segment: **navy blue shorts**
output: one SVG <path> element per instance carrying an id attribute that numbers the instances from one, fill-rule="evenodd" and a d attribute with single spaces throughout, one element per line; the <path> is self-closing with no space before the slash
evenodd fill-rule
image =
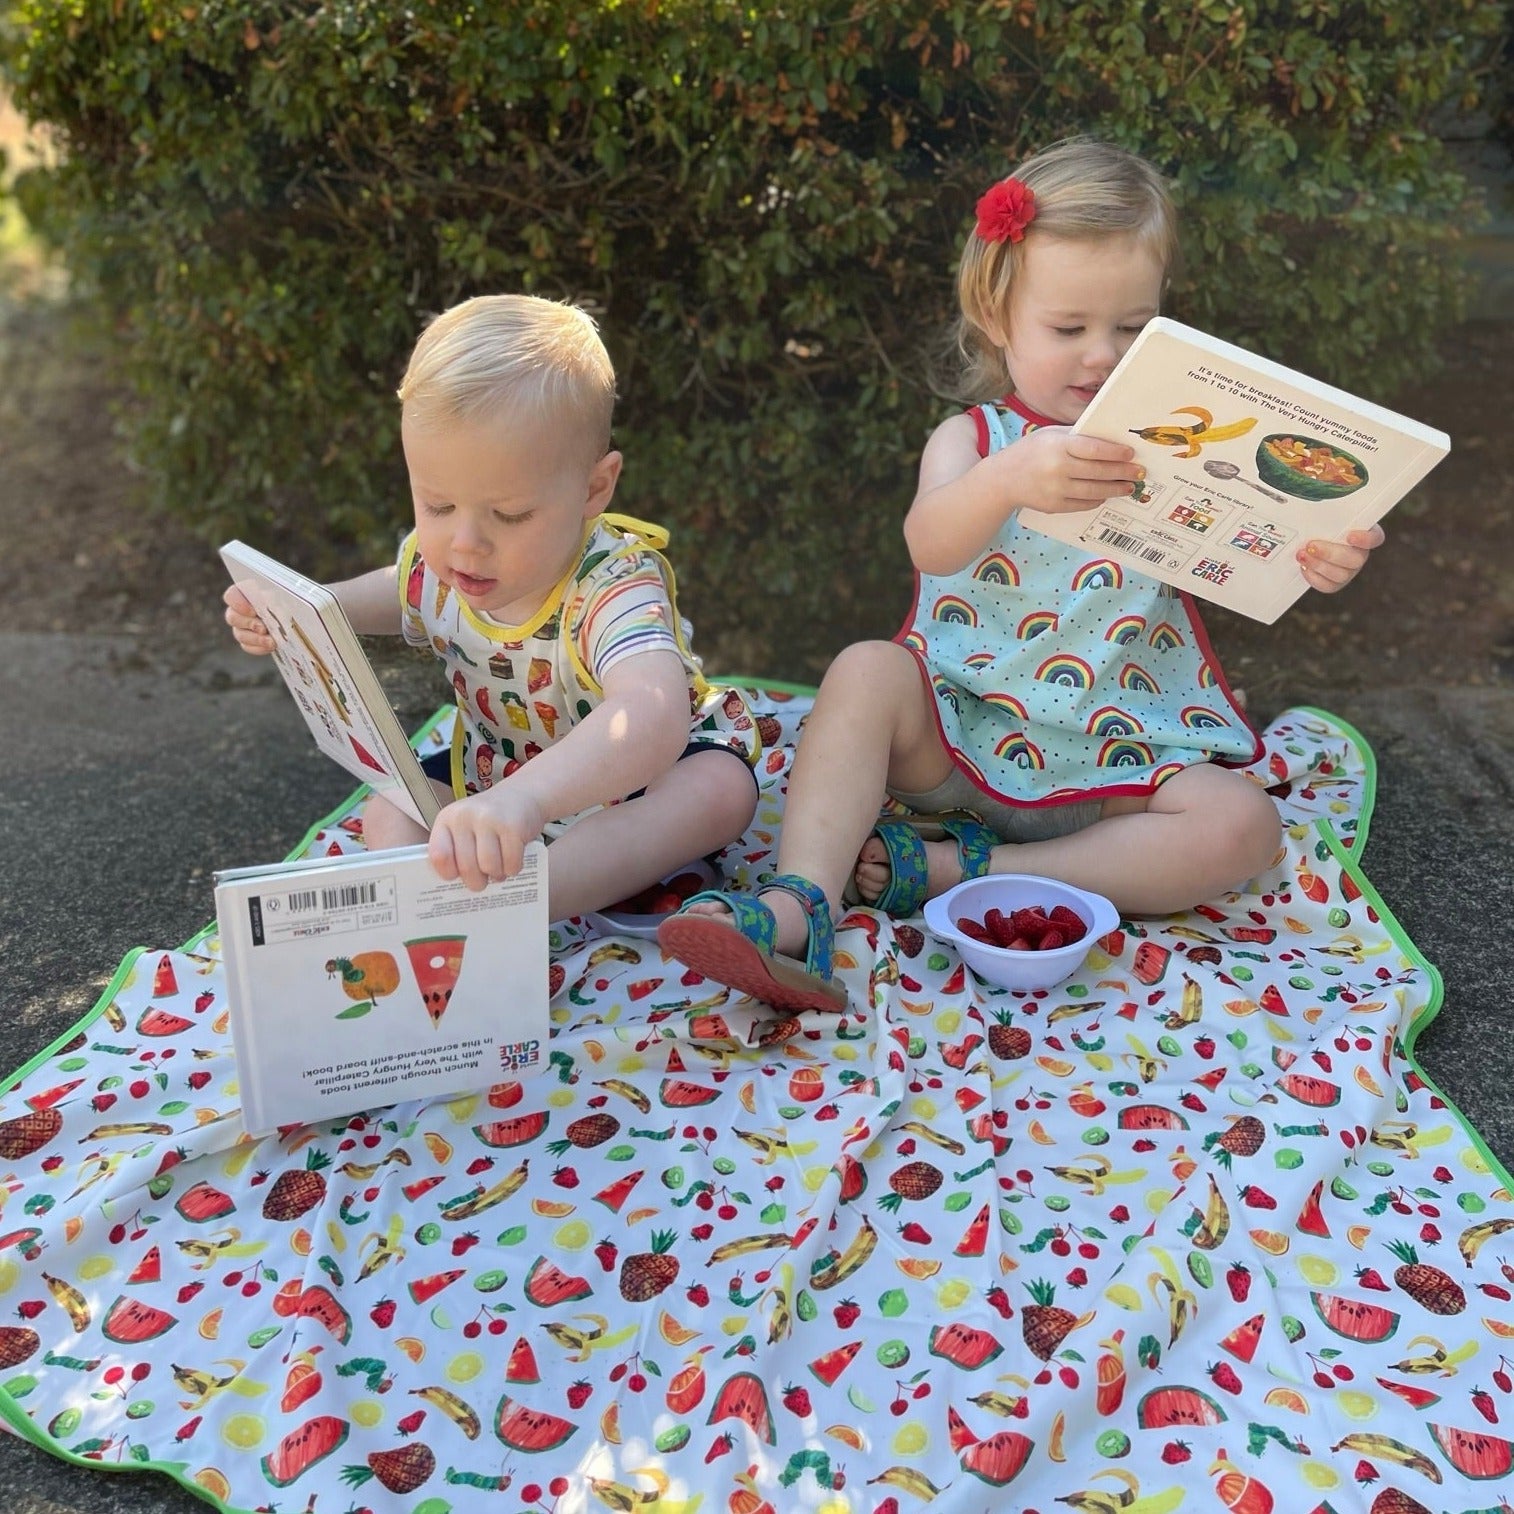
<path id="1" fill-rule="evenodd" d="M 452 756 L 450 749 L 443 749 L 422 759 L 421 766 L 428 777 L 449 786 L 451 782 Z M 752 777 L 754 785 L 758 785 L 757 774 L 751 764 L 731 747 L 723 743 L 697 740 L 689 743 L 680 755 L 681 761 L 696 753 L 706 750 L 724 751 L 740 761 Z M 646 790 L 641 789 L 625 797 L 630 798 L 639 797 Z"/>

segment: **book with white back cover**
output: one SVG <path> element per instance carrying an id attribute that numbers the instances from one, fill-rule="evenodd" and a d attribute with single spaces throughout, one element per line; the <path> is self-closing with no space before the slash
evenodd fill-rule
<path id="1" fill-rule="evenodd" d="M 1147 475 L 1132 494 L 1112 498 L 1090 511 L 1049 513 L 1022 508 L 1018 519 L 1045 534 L 1263 622 L 1272 623 L 1308 588 L 1295 554 L 1310 539 L 1344 540 L 1348 531 L 1370 527 L 1406 495 L 1451 449 L 1447 434 L 1166 317 L 1147 324 L 1075 424 L 1072 431 L 1132 446 Z"/>
<path id="2" fill-rule="evenodd" d="M 254 1135 L 419 1098 L 451 1097 L 538 1069 L 546 1062 L 549 1031 L 549 964 L 546 848 L 540 841 L 529 844 L 521 872 L 476 892 L 437 876 L 423 846 L 226 870 L 215 874 L 217 920 L 245 1129 Z"/>

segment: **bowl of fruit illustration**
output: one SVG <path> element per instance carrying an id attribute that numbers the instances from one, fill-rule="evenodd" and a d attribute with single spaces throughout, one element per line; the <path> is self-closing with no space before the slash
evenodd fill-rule
<path id="1" fill-rule="evenodd" d="M 1367 469 L 1358 459 L 1331 443 L 1312 436 L 1293 434 L 1274 434 L 1264 437 L 1258 445 L 1256 456 L 1257 469 L 1262 481 L 1298 498 L 1320 501 L 1344 498 L 1364 486 L 1368 480 Z"/>
<path id="2" fill-rule="evenodd" d="M 1119 926 L 1119 912 L 1108 898 L 1055 880 L 1032 875 L 1000 874 L 966 880 L 926 903 L 924 911 L 925 924 L 934 936 L 954 946 L 968 967 L 987 982 L 1010 990 L 1029 991 L 1053 987 L 1078 969 L 1097 940 Z"/>
<path id="3" fill-rule="evenodd" d="M 717 886 L 718 876 L 714 867 L 702 860 L 695 860 L 676 872 L 599 912 L 591 913 L 588 918 L 600 935 L 629 935 L 644 938 L 655 938 L 659 925 L 695 894 Z"/>

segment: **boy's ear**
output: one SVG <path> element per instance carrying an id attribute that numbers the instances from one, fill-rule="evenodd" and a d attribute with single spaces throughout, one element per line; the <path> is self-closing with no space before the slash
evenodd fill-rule
<path id="1" fill-rule="evenodd" d="M 616 487 L 623 463 L 623 455 L 617 450 L 612 449 L 604 454 L 590 471 L 585 501 L 584 516 L 588 517 L 602 513 L 607 509 Z"/>

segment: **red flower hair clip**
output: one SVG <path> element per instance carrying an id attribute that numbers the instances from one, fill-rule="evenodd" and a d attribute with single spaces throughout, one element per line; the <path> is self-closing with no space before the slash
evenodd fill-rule
<path id="1" fill-rule="evenodd" d="M 1016 178 L 1011 177 L 993 185 L 979 199 L 976 206 L 976 233 L 985 241 L 996 243 L 1006 240 L 1017 243 L 1022 240 L 1035 215 L 1035 195 L 1028 186 Z"/>

